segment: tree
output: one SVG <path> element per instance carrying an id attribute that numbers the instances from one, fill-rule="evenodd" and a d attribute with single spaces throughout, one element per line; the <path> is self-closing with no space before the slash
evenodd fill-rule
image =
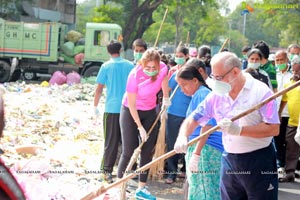
<path id="1" fill-rule="evenodd" d="M 20 19 L 20 12 L 22 12 L 18 9 L 21 7 L 22 1 L 20 0 L 0 0 L 0 18 L 7 19 L 5 20 L 10 20 L 19 21 Z M 32 0 L 30 0 L 27 2 L 32 2 Z"/>

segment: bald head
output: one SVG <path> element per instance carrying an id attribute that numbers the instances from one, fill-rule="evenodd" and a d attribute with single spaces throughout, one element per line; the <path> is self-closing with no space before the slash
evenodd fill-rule
<path id="1" fill-rule="evenodd" d="M 212 69 L 215 66 L 223 66 L 224 69 L 229 69 L 233 67 L 236 67 L 240 69 L 242 68 L 242 65 L 239 59 L 234 53 L 230 52 L 222 52 L 213 56 L 212 61 L 211 59 L 211 63 Z"/>
<path id="2" fill-rule="evenodd" d="M 287 67 L 288 59 L 287 52 L 283 50 L 280 50 L 276 52 L 275 55 L 275 63 L 278 68 L 279 68 L 279 66 L 277 65 L 285 64 L 285 67 L 281 66 L 283 67 L 280 67 L 280 70 L 286 71 L 284 70 L 286 70 L 288 66 Z"/>
<path id="3" fill-rule="evenodd" d="M 275 53 L 275 57 L 281 55 L 279 56 L 283 56 L 287 58 L 287 52 L 283 50 L 280 50 Z"/>

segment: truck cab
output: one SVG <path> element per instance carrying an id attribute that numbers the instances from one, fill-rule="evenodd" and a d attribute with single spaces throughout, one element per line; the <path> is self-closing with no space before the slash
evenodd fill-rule
<path id="1" fill-rule="evenodd" d="M 111 40 L 115 40 L 122 41 L 122 34 L 121 36 L 122 29 L 119 25 L 115 24 L 101 23 L 87 23 L 86 26 L 85 44 L 85 48 L 84 67 L 81 73 L 84 76 L 96 76 L 99 70 L 101 65 L 106 61 L 110 59 L 110 55 L 108 54 L 106 46 Z"/>

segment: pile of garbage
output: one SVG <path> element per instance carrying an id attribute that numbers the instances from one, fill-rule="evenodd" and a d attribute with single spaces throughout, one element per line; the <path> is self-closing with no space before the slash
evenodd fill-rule
<path id="1" fill-rule="evenodd" d="M 81 33 L 80 33 L 76 31 L 72 30 L 68 32 L 65 39 L 67 40 L 61 47 L 62 52 L 60 54 L 64 61 L 71 64 L 78 64 L 78 65 L 82 64 L 84 57 L 84 52 L 85 46 L 84 48 L 85 43 L 84 38 L 83 38 Z"/>
<path id="2" fill-rule="evenodd" d="M 6 164 L 11 170 L 26 193 L 28 200 L 54 199 L 79 199 L 95 189 L 99 188 L 100 165 L 103 147 L 102 121 L 101 116 L 96 117 L 93 112 L 93 99 L 96 85 L 87 83 L 68 85 L 69 84 L 47 86 L 39 84 L 28 84 L 15 82 L 17 83 L 6 83 L 0 86 L 5 92 L 4 96 L 5 108 L 5 115 L 6 123 L 3 137 L 0 140 L 0 147 L 4 153 L 0 156 Z M 104 98 L 101 98 L 99 109 L 104 111 Z"/>

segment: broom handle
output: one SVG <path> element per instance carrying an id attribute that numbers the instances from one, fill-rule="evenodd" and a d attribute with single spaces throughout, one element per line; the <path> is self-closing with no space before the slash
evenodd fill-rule
<path id="1" fill-rule="evenodd" d="M 147 134 L 148 135 L 151 133 L 158 121 L 163 111 L 165 111 L 166 108 L 164 106 L 157 116 L 154 122 L 149 130 Z M 170 101 L 171 101 L 175 94 L 175 93 L 179 87 L 178 83 L 177 85 L 172 93 L 170 97 Z M 142 142 L 141 144 L 143 144 Z"/>
<path id="2" fill-rule="evenodd" d="M 229 38 L 227 38 L 223 43 L 221 47 L 222 48 L 220 48 L 218 53 L 222 52 L 222 51 L 228 42 L 229 40 Z"/>
<path id="3" fill-rule="evenodd" d="M 154 44 L 153 47 L 155 48 L 158 42 L 159 37 L 162 29 L 162 27 L 166 18 L 168 12 L 168 8 L 166 8 L 164 16 L 162 22 L 161 22 L 159 30 Z"/>
<path id="4" fill-rule="evenodd" d="M 274 94 L 260 103 L 245 111 L 237 115 L 230 120 L 234 121 L 242 117 L 247 115 L 252 112 L 259 109 L 259 108 L 263 106 L 269 102 L 295 88 L 300 85 L 300 80 L 286 88 Z M 137 174 L 131 173 L 133 174 L 128 174 L 128 175 L 107 186 L 108 187 L 103 187 L 103 186 L 97 190 L 87 195 L 80 200 L 91 200 L 90 196 L 92 196 L 92 194 L 101 194 L 105 192 L 107 190 L 117 186 L 123 182 L 128 180 L 135 176 Z M 150 168 L 152 165 L 161 160 L 164 160 L 176 154 L 175 150 L 172 150 L 150 162 L 147 164 L 137 169 L 136 172 L 141 172 L 146 170 Z M 219 129 L 220 128 L 218 125 L 214 127 L 205 132 L 199 136 L 188 142 L 188 146 L 194 144 L 203 137 Z"/>

